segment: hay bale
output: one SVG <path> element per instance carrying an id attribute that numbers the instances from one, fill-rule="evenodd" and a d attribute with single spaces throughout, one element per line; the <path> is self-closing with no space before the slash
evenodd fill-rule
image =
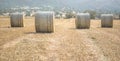
<path id="1" fill-rule="evenodd" d="M 44 12 L 40 11 L 42 12 L 37 12 L 35 15 L 35 24 L 36 32 L 43 32 L 41 33 L 46 32 L 48 33 L 49 32 L 54 32 L 54 27 L 53 23 L 54 17 L 54 13 L 52 12 L 46 11 L 48 12 Z"/>
<path id="2" fill-rule="evenodd" d="M 113 14 L 102 14 L 101 17 L 101 26 L 104 27 L 113 27 Z"/>
<path id="3" fill-rule="evenodd" d="M 22 13 L 13 13 L 9 15 L 11 16 L 10 17 L 11 27 L 23 27 L 24 25 L 23 26 L 24 14 Z"/>
<path id="4" fill-rule="evenodd" d="M 76 16 L 76 21 L 75 19 L 76 27 L 76 28 L 80 29 L 85 28 L 89 28 L 90 26 L 90 14 L 88 13 L 78 13 Z"/>

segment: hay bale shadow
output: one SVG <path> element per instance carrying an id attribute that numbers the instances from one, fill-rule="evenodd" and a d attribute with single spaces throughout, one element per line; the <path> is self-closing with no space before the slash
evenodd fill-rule
<path id="1" fill-rule="evenodd" d="M 113 28 L 113 26 L 103 26 L 100 28 Z"/>
<path id="2" fill-rule="evenodd" d="M 23 34 L 52 34 L 54 32 L 26 32 Z"/>
<path id="3" fill-rule="evenodd" d="M 89 28 L 68 28 L 71 30 L 87 30 L 91 28 Z"/>
<path id="4" fill-rule="evenodd" d="M 9 26 L 3 26 L 5 27 L 0 27 L 1 28 L 12 28 Z"/>

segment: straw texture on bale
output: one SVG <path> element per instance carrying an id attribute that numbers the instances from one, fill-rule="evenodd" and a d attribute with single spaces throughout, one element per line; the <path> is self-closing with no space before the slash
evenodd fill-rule
<path id="1" fill-rule="evenodd" d="M 37 12 L 35 15 L 35 24 L 36 32 L 40 32 L 44 33 L 44 32 L 48 33 L 51 32 L 49 33 L 54 32 L 54 26 L 53 22 L 54 18 L 54 13 L 52 12 L 47 12 L 49 11 L 45 12 Z"/>
<path id="2" fill-rule="evenodd" d="M 23 22 L 24 18 L 24 15 L 21 13 L 14 13 L 10 14 L 10 17 L 11 27 L 23 27 L 24 26 Z"/>
<path id="3" fill-rule="evenodd" d="M 113 15 L 111 14 L 102 14 L 101 17 L 101 26 L 104 27 L 113 27 Z"/>
<path id="4" fill-rule="evenodd" d="M 75 19 L 76 27 L 77 29 L 90 28 L 90 14 L 88 13 L 78 13 L 76 16 L 76 21 Z"/>

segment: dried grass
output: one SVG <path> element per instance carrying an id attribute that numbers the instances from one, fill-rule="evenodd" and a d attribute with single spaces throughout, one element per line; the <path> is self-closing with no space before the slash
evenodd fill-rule
<path id="1" fill-rule="evenodd" d="M 54 26 L 53 22 L 54 18 L 54 13 L 52 12 L 37 12 L 35 16 L 35 24 L 36 32 L 54 32 Z"/>
<path id="2" fill-rule="evenodd" d="M 79 29 L 80 28 L 89 28 L 90 26 L 90 14 L 88 13 L 80 13 L 76 15 L 76 21 L 75 19 L 76 27 L 77 28 Z"/>
<path id="3" fill-rule="evenodd" d="M 11 13 L 10 15 L 10 19 L 11 27 L 23 27 L 24 26 L 23 22 L 24 18 L 24 15 L 21 13 Z"/>
<path id="4" fill-rule="evenodd" d="M 113 27 L 113 15 L 111 14 L 102 14 L 101 17 L 101 26 L 104 27 Z"/>

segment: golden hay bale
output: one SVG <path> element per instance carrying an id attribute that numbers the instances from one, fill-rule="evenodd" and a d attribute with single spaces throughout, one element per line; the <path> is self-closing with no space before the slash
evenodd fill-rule
<path id="1" fill-rule="evenodd" d="M 76 16 L 76 21 L 75 19 L 76 27 L 76 28 L 80 29 L 85 28 L 89 28 L 90 26 L 90 14 L 88 13 L 78 13 Z"/>
<path id="2" fill-rule="evenodd" d="M 40 11 L 42 12 L 37 12 L 35 15 L 35 24 L 36 32 L 54 32 L 54 26 L 53 22 L 54 18 L 54 13 L 49 11 L 44 12 Z"/>
<path id="3" fill-rule="evenodd" d="M 104 27 L 113 27 L 113 14 L 102 14 L 101 17 L 101 26 Z"/>
<path id="4" fill-rule="evenodd" d="M 23 27 L 24 25 L 23 26 L 24 14 L 22 13 L 11 13 L 10 16 L 11 27 Z"/>

